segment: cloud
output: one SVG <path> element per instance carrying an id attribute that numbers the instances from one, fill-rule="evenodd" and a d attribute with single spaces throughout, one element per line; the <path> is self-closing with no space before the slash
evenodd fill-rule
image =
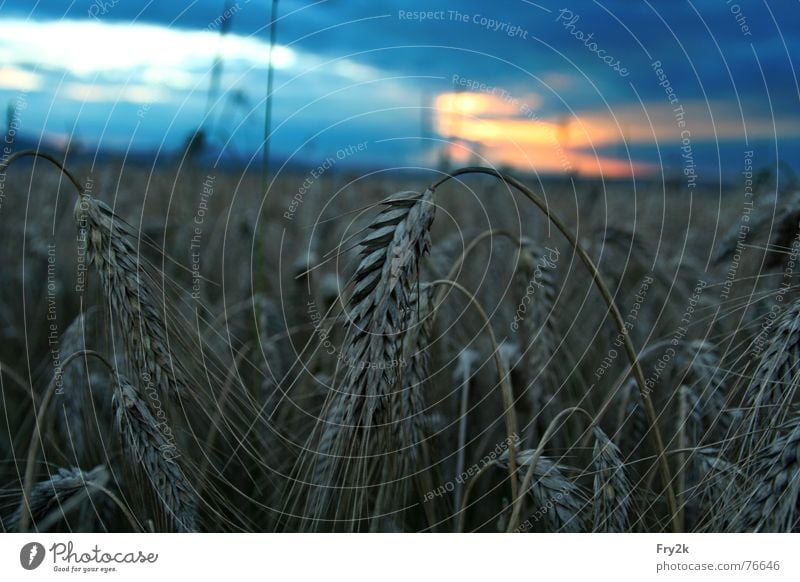
<path id="1" fill-rule="evenodd" d="M 376 139 L 425 134 L 421 111 L 431 105 L 438 111 L 433 126 L 439 136 L 456 137 L 453 151 L 475 148 L 518 167 L 546 167 L 557 171 L 564 161 L 552 153 L 557 146 L 569 156 L 571 167 L 597 173 L 596 149 L 605 168 L 624 173 L 626 161 L 616 159 L 629 143 L 634 157 L 657 160 L 656 144 L 671 152 L 681 136 L 675 117 L 649 65 L 654 59 L 661 59 L 685 110 L 695 146 L 703 142 L 708 164 L 719 164 L 716 149 L 724 142 L 751 140 L 781 140 L 781 148 L 798 140 L 798 90 L 790 55 L 800 50 L 800 32 L 787 25 L 792 10 L 777 5 L 746 9 L 753 33 L 746 40 L 726 3 L 632 3 L 628 0 L 574 1 L 571 6 L 581 25 L 610 53 L 621 56 L 632 73 L 624 82 L 554 20 L 556 15 L 521 1 L 488 4 L 457 1 L 388 0 L 381 2 L 281 0 L 279 14 L 274 120 L 282 125 L 273 142 L 274 152 L 291 152 L 312 137 L 316 148 L 335 147 L 363 136 Z M 130 126 L 117 102 L 135 105 L 154 96 L 158 101 L 136 139 L 159 140 L 168 124 L 179 141 L 203 119 L 211 67 L 221 45 L 225 61 L 218 113 L 240 137 L 243 152 L 259 148 L 263 114 L 270 0 L 242 0 L 222 45 L 214 25 L 223 4 L 216 0 L 200 0 L 189 4 L 158 2 L 118 2 L 96 20 L 87 17 L 94 0 L 28 2 L 8 0 L 3 4 L 0 48 L 4 54 L 0 97 L 11 98 L 10 92 L 24 90 L 38 94 L 26 115 L 29 126 L 52 130 L 76 123 L 88 142 L 97 126 L 107 139 L 116 132 L 125 137 Z M 510 38 L 469 22 L 412 22 L 399 19 L 398 12 L 425 8 L 482 15 L 529 30 L 528 38 Z M 467 95 L 453 97 L 456 74 L 499 88 L 528 103 L 536 118 L 514 111 L 518 103 Z M 415 151 L 410 142 L 403 142 L 403 156 L 421 155 Z M 227 94 L 245 95 L 233 107 Z"/>
<path id="2" fill-rule="evenodd" d="M 664 99 L 641 103 L 617 103 L 604 110 L 577 110 L 568 115 L 557 117 L 538 111 L 536 105 L 542 102 L 535 96 L 526 102 L 492 86 L 485 92 L 444 92 L 435 99 L 437 134 L 454 142 L 448 148 L 448 155 L 456 162 L 465 163 L 477 155 L 486 156 L 495 163 L 538 172 L 577 172 L 587 175 L 619 177 L 650 173 L 656 169 L 656 165 L 611 157 L 597 153 L 612 148 L 636 148 L 640 146 L 657 146 L 668 149 L 676 144 L 690 143 L 718 144 L 728 142 L 800 139 L 800 115 L 790 111 L 780 111 L 773 115 L 763 103 L 747 101 L 741 103 L 719 100 L 712 101 L 690 100 L 671 105 Z"/>
<path id="3" fill-rule="evenodd" d="M 220 44 L 219 34 L 211 31 L 189 31 L 157 25 L 110 23 L 93 20 L 68 20 L 41 22 L 16 20 L 5 20 L 0 31 L 0 49 L 11 63 L 36 63 L 44 67 L 64 69 L 78 76 L 86 76 L 103 72 L 135 71 L 141 67 L 182 70 L 204 70 L 210 67 L 219 49 L 226 61 L 249 67 L 267 68 L 268 44 L 258 39 L 229 34 Z M 277 69 L 290 68 L 296 61 L 295 51 L 284 46 L 276 46 L 271 59 Z"/>
<path id="4" fill-rule="evenodd" d="M 27 92 L 40 90 L 44 85 L 44 79 L 42 75 L 10 65 L 5 65 L 0 68 L 0 90 L 21 91 Z"/>
<path id="5" fill-rule="evenodd" d="M 514 167 L 521 170 L 545 173 L 566 173 L 577 172 L 584 175 L 612 177 L 628 177 L 636 173 L 649 173 L 655 168 L 650 165 L 598 155 L 594 150 L 600 147 L 621 142 L 622 137 L 612 124 L 579 115 L 573 118 L 549 119 L 536 110 L 540 100 L 535 94 L 522 101 L 494 88 L 488 93 L 473 92 L 443 93 L 436 98 L 436 127 L 438 134 L 453 141 L 448 147 L 448 154 L 455 162 L 466 163 L 475 155 L 486 156 L 494 163 Z"/>
<path id="6" fill-rule="evenodd" d="M 57 94 L 57 98 L 61 97 L 85 103 L 112 102 L 124 102 L 144 104 L 167 101 L 167 93 L 156 86 L 148 85 L 96 85 L 88 83 L 68 83 L 61 87 Z"/>

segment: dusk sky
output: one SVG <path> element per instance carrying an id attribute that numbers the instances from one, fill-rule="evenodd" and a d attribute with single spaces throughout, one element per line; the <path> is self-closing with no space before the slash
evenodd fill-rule
<path id="1" fill-rule="evenodd" d="M 530 2 L 526 0 L 441 2 L 334 0 L 314 2 L 280 0 L 275 64 L 272 152 L 277 160 L 310 165 L 347 149 L 346 164 L 383 167 L 436 165 L 443 155 L 458 163 L 503 164 L 522 172 L 559 173 L 566 171 L 609 177 L 675 175 L 691 167 L 700 181 L 715 182 L 742 172 L 746 151 L 753 150 L 754 167 L 772 167 L 781 158 L 800 171 L 800 92 L 795 62 L 800 51 L 800 3 L 796 0 L 769 1 L 681 0 Z M 230 1 L 228 35 L 219 38 L 224 0 L 181 2 L 130 0 L 0 0 L 0 96 L 19 135 L 58 147 L 73 139 L 91 151 L 161 150 L 173 155 L 192 131 L 202 126 L 210 132 L 214 149 L 259 165 L 263 135 L 271 0 Z M 209 83 L 216 54 L 223 56 L 221 92 L 208 108 Z"/>

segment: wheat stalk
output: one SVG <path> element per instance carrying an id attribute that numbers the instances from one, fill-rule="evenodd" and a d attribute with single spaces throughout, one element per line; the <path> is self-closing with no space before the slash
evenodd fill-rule
<path id="1" fill-rule="evenodd" d="M 436 280 L 430 284 L 435 287 L 448 287 L 458 291 L 468 299 L 471 305 L 477 313 L 483 325 L 482 329 L 486 329 L 489 340 L 492 347 L 493 357 L 498 376 L 498 383 L 495 387 L 499 386 L 501 394 L 503 407 L 503 415 L 508 446 L 508 467 L 512 497 L 514 505 L 514 515 L 518 516 L 522 497 L 519 493 L 517 480 L 515 476 L 517 471 L 516 452 L 519 439 L 514 397 L 510 379 L 510 374 L 504 362 L 501 347 L 497 340 L 488 315 L 476 298 L 463 286 L 456 282 L 448 280 Z M 458 523 L 463 526 L 464 516 L 463 512 L 467 497 L 467 492 L 465 492 Z M 436 309 L 440 306 L 437 302 Z"/>
<path id="2" fill-rule="evenodd" d="M 473 366 L 480 356 L 475 350 L 465 349 L 459 353 L 456 367 L 454 371 L 453 380 L 454 386 L 460 387 L 460 395 L 458 439 L 456 465 L 456 476 L 463 475 L 465 464 L 467 433 L 468 422 L 470 385 L 473 377 Z M 459 481 L 455 491 L 454 504 L 456 508 L 460 508 L 463 489 L 462 485 Z"/>
<path id="3" fill-rule="evenodd" d="M 466 167 L 445 176 L 429 187 L 433 191 L 449 180 L 468 174 L 482 174 L 492 176 L 521 193 L 541 210 L 566 239 L 590 274 L 595 285 L 607 306 L 613 321 L 622 338 L 624 350 L 631 365 L 633 376 L 636 380 L 649 422 L 654 446 L 657 454 L 656 460 L 670 513 L 673 531 L 680 532 L 677 503 L 672 482 L 671 472 L 666 454 L 666 450 L 658 423 L 658 416 L 647 389 L 645 377 L 632 342 L 629 336 L 622 316 L 614 301 L 613 297 L 594 263 L 579 243 L 575 236 L 562 220 L 553 212 L 546 202 L 521 182 L 492 168 L 474 167 Z M 514 512 L 518 513 L 519 505 Z"/>
<path id="4" fill-rule="evenodd" d="M 549 530 L 553 532 L 568 532 L 575 533 L 585 531 L 585 521 L 583 511 L 586 504 L 585 496 L 578 484 L 567 476 L 571 469 L 537 453 L 533 450 L 526 450 L 518 452 L 518 475 L 520 482 L 524 483 L 529 472 L 533 478 L 525 491 L 531 495 L 535 504 L 532 520 L 537 522 L 541 515 L 545 517 Z M 507 467 L 507 452 L 500 457 L 500 465 Z"/>
<path id="5" fill-rule="evenodd" d="M 157 280 L 141 262 L 138 252 L 134 245 L 136 234 L 128 224 L 117 217 L 108 205 L 82 192 L 75 206 L 75 218 L 80 230 L 85 227 L 87 242 L 87 259 L 96 269 L 111 312 L 115 317 L 120 330 L 131 374 L 145 385 L 151 384 L 159 388 L 165 396 L 179 400 L 186 392 L 188 375 L 181 361 L 173 356 L 170 350 L 166 321 L 166 305 L 161 309 L 155 292 L 159 287 Z"/>
<path id="6" fill-rule="evenodd" d="M 392 393 L 403 388 L 398 363 L 404 355 L 404 338 L 410 317 L 412 292 L 417 280 L 419 262 L 430 248 L 430 228 L 435 216 L 431 190 L 421 193 L 402 192 L 384 202 L 385 208 L 374 218 L 361 242 L 361 260 L 351 282 L 352 291 L 349 300 L 348 327 L 334 395 L 326 403 L 322 416 L 323 423 L 318 450 L 320 455 L 314 469 L 314 483 L 322 487 L 311 496 L 308 510 L 311 515 L 322 517 L 328 513 L 331 487 L 351 487 L 350 501 L 341 500 L 353 528 L 358 528 L 356 521 L 369 511 L 366 487 L 374 483 L 375 475 L 383 476 L 387 467 L 381 460 L 387 451 L 376 449 L 375 444 L 381 432 L 401 419 L 396 418 L 397 406 L 392 404 Z"/>

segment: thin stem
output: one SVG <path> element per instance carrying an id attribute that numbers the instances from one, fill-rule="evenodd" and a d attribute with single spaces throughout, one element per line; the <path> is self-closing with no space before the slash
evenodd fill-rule
<path id="1" fill-rule="evenodd" d="M 665 451 L 666 451 L 658 424 L 658 418 L 647 388 L 643 371 L 638 360 L 637 353 L 629 336 L 623 319 L 603 279 L 594 263 L 578 242 L 575 236 L 565 224 L 547 205 L 539 196 L 521 182 L 494 169 L 481 167 L 468 167 L 457 170 L 443 177 L 429 187 L 432 191 L 449 180 L 465 174 L 482 174 L 492 176 L 519 191 L 538 207 L 558 229 L 567 240 L 588 270 L 611 314 L 619 333 L 622 337 L 626 355 L 630 362 L 648 418 L 653 436 L 653 443 L 657 453 L 657 460 L 671 517 L 673 529 L 677 534 L 680 530 L 680 526 L 676 499 L 672 483 L 671 473 Z"/>
<path id="2" fill-rule="evenodd" d="M 517 247 L 521 247 L 522 241 L 514 234 L 503 229 L 489 229 L 481 233 L 472 240 L 465 248 L 450 270 L 446 277 L 449 280 L 455 280 L 458 272 L 462 269 L 468 255 L 485 239 L 495 236 L 504 236 L 510 239 Z M 436 297 L 435 306 L 442 302 L 442 296 Z"/>
<path id="3" fill-rule="evenodd" d="M 678 413 L 679 425 L 677 428 L 678 440 L 677 446 L 680 451 L 687 447 L 686 423 L 688 422 L 688 405 L 685 387 L 681 386 L 678 391 L 679 407 Z M 686 488 L 686 473 L 685 466 L 687 458 L 684 452 L 678 455 L 677 493 L 683 501 L 680 506 L 679 513 L 679 520 L 682 531 L 685 524 Z"/>
<path id="4" fill-rule="evenodd" d="M 204 456 L 199 473 L 201 480 L 196 489 L 196 494 L 198 498 L 200 497 L 206 481 L 211 479 L 207 475 L 211 462 L 211 458 L 216 439 L 220 431 L 220 426 L 223 421 L 223 410 L 234 384 L 234 378 L 237 374 L 238 367 L 250 346 L 250 342 L 247 342 L 238 352 L 233 363 L 226 376 L 220 396 L 215 403 L 217 409 L 211 422 L 210 428 L 203 448 Z"/>
<path id="5" fill-rule="evenodd" d="M 461 382 L 462 380 L 459 416 L 458 441 L 458 446 L 456 466 L 456 476 L 462 476 L 465 464 L 468 410 L 470 381 L 472 377 L 471 362 L 471 358 L 468 352 L 464 351 L 462 354 L 462 361 L 460 362 Z M 459 508 L 462 494 L 462 487 L 460 483 L 456 488 L 454 506 Z"/>
<path id="6" fill-rule="evenodd" d="M 29 149 L 16 152 L 10 156 L 4 163 L 0 164 L 0 174 L 5 173 L 12 163 L 19 159 L 26 157 L 33 157 L 45 159 L 57 167 L 72 183 L 77 189 L 80 195 L 84 190 L 80 182 L 71 171 L 66 168 L 61 161 L 51 154 L 37 150 Z"/>
<path id="7" fill-rule="evenodd" d="M 464 496 L 459 509 L 459 516 L 458 520 L 457 533 L 461 533 L 464 531 L 466 508 L 472 490 L 479 477 L 487 470 L 497 464 L 497 460 L 493 460 L 480 468 L 473 478 L 468 481 L 464 492 Z M 512 478 L 516 481 L 516 476 Z"/>
<path id="8" fill-rule="evenodd" d="M 272 113 L 274 73 L 273 58 L 277 32 L 277 21 L 278 0 L 273 0 L 272 3 L 270 27 L 270 40 L 268 50 L 268 56 L 267 91 L 265 107 L 264 142 L 263 146 L 262 175 L 263 190 L 266 193 L 268 189 L 270 170 L 270 161 L 271 123 Z"/>
<path id="9" fill-rule="evenodd" d="M 518 485 L 515 475 L 517 466 L 516 455 L 517 422 L 514 407 L 514 400 L 508 374 L 502 361 L 498 344 L 487 314 L 477 300 L 468 290 L 458 283 L 450 280 L 437 280 L 430 284 L 433 286 L 446 285 L 461 291 L 475 308 L 487 329 L 493 349 L 493 354 L 499 377 L 504 408 L 504 417 L 508 442 L 509 458 L 509 473 L 511 481 L 512 498 L 516 499 L 518 495 Z"/>
<path id="10" fill-rule="evenodd" d="M 128 520 L 135 532 L 140 533 L 144 531 L 141 525 L 128 508 L 112 491 L 103 486 L 95 484 L 90 484 L 91 487 L 99 490 L 108 496 L 120 509 Z"/>

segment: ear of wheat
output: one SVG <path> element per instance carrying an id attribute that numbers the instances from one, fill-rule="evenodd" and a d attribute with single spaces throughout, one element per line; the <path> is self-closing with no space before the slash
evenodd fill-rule
<path id="1" fill-rule="evenodd" d="M 637 398 L 637 387 L 636 382 L 633 378 L 629 378 L 620 390 L 618 399 L 619 403 L 617 426 L 622 427 L 615 436 L 620 448 L 628 453 L 638 450 L 645 441 L 648 428 L 645 412 Z"/>
<path id="2" fill-rule="evenodd" d="M 741 503 L 738 518 L 735 523 L 734 531 L 777 532 L 792 532 L 797 526 L 800 519 L 800 418 L 795 418 L 791 424 L 787 433 L 777 438 L 759 450 L 748 473 L 747 485 L 740 498 Z"/>
<path id="3" fill-rule="evenodd" d="M 174 399 L 184 396 L 187 388 L 186 373 L 183 363 L 169 351 L 166 306 L 160 308 L 155 290 L 160 288 L 155 278 L 140 260 L 140 255 L 134 245 L 136 238 L 134 231 L 129 225 L 117 217 L 107 205 L 87 194 L 81 194 L 75 208 L 75 217 L 80 229 L 85 229 L 88 261 L 95 266 L 112 315 L 115 319 L 121 334 L 132 378 L 141 379 L 144 384 L 152 384 L 162 391 L 164 396 Z"/>
<path id="4" fill-rule="evenodd" d="M 134 386 L 120 376 L 116 381 L 112 400 L 117 428 L 120 434 L 124 450 L 130 463 L 138 469 L 139 475 L 148 486 L 149 492 L 157 501 L 161 509 L 164 520 L 171 530 L 181 532 L 192 532 L 198 530 L 197 503 L 193 488 L 176 460 L 178 452 L 169 429 L 164 422 L 159 424 Z M 143 498 L 148 494 L 144 491 L 140 491 Z"/>
<path id="5" fill-rule="evenodd" d="M 693 450 L 689 460 L 693 473 L 692 486 L 687 493 L 686 498 L 687 512 L 690 519 L 689 525 L 695 523 L 695 530 L 722 531 L 726 530 L 728 518 L 738 513 L 740 508 L 729 507 L 730 500 L 737 489 L 741 472 L 735 464 L 725 459 L 720 447 L 701 447 Z"/>
<path id="6" fill-rule="evenodd" d="M 381 485 L 378 490 L 374 513 L 380 515 L 404 506 L 408 495 L 411 482 L 415 480 L 421 484 L 424 491 L 430 490 L 431 485 L 419 476 L 426 437 L 425 424 L 425 401 L 423 393 L 428 377 L 429 355 L 429 343 L 433 324 L 432 309 L 432 288 L 426 285 L 419 285 L 418 289 L 412 292 L 409 298 L 409 314 L 406 331 L 403 336 L 402 356 L 398 364 L 399 378 L 395 389 L 390 392 L 388 406 L 390 411 L 386 418 L 386 424 L 377 434 L 376 451 L 383 456 L 380 460 L 382 467 Z"/>
<path id="7" fill-rule="evenodd" d="M 587 501 L 584 493 L 578 484 L 566 475 L 571 469 L 559 464 L 548 457 L 540 456 L 536 462 L 530 489 L 526 492 L 532 496 L 534 503 L 531 517 L 526 520 L 527 529 L 533 528 L 536 522 L 542 521 L 546 530 L 550 532 L 567 532 L 574 533 L 586 531 L 584 511 Z M 519 464 L 517 472 L 521 483 L 535 457 L 535 451 L 531 450 L 519 451 L 517 460 Z M 508 454 L 506 451 L 500 458 L 500 466 L 506 466 Z"/>
<path id="8" fill-rule="evenodd" d="M 594 493 L 592 503 L 594 518 L 594 531 L 619 533 L 627 531 L 629 523 L 629 515 L 632 503 L 632 488 L 628 479 L 620 450 L 599 427 L 594 427 L 594 433 L 595 441 L 593 453 L 594 474 Z"/>
<path id="9" fill-rule="evenodd" d="M 749 385 L 744 396 L 744 405 L 749 411 L 745 437 L 745 448 L 752 453 L 760 449 L 763 444 L 770 441 L 774 433 L 773 428 L 783 423 L 786 419 L 786 412 L 796 396 L 800 379 L 797 366 L 800 361 L 800 301 L 792 304 L 782 315 L 760 359 L 752 381 Z"/>
<path id="10" fill-rule="evenodd" d="M 399 363 L 401 377 L 398 389 L 391 392 L 390 400 L 392 411 L 391 418 L 394 444 L 400 448 L 404 465 L 400 470 L 400 475 L 404 476 L 415 470 L 418 460 L 418 450 L 425 436 L 425 401 L 423 393 L 427 381 L 430 361 L 429 345 L 434 320 L 432 316 L 432 289 L 425 285 L 420 285 L 418 290 L 412 294 L 409 300 L 409 315 L 408 328 L 404 335 L 402 357 Z"/>
<path id="11" fill-rule="evenodd" d="M 690 433 L 691 444 L 697 446 L 714 436 L 723 439 L 727 437 L 731 428 L 731 415 L 726 408 L 727 396 L 724 381 L 724 374 L 721 370 L 721 362 L 712 345 L 704 341 L 694 341 L 689 343 L 683 351 L 690 360 L 689 367 L 686 373 L 688 405 L 692 422 L 686 428 Z"/>
<path id="12" fill-rule="evenodd" d="M 757 205 L 754 213 L 734 223 L 721 239 L 713 259 L 718 264 L 730 258 L 739 250 L 743 249 L 745 244 L 751 243 L 758 234 L 764 232 L 770 232 L 769 243 L 766 248 L 771 249 L 789 248 L 797 233 L 800 220 L 800 192 L 795 192 L 786 200 L 782 202 L 778 200 L 777 193 L 759 198 L 761 203 Z M 788 254 L 772 250 L 765 259 L 765 266 L 769 268 L 777 266 L 788 258 Z M 741 229 L 743 225 L 748 226 L 746 230 Z"/>
<path id="13" fill-rule="evenodd" d="M 109 476 L 105 466 L 99 466 L 89 472 L 76 468 L 61 468 L 47 480 L 38 483 L 33 487 L 28 501 L 32 520 L 36 523 L 51 515 L 63 518 L 72 508 L 90 495 L 95 486 L 103 486 L 107 483 Z M 19 526 L 22 510 L 20 505 L 14 513 L 5 520 L 5 526 L 10 531 L 16 530 Z"/>
<path id="14" fill-rule="evenodd" d="M 56 371 L 56 375 L 60 375 L 60 389 L 56 391 L 57 424 L 67 450 L 67 456 L 79 464 L 88 453 L 88 443 L 85 431 L 85 416 L 88 399 L 89 376 L 85 359 L 77 358 L 61 369 Z M 85 340 L 86 329 L 95 311 L 91 310 L 81 314 L 69 325 L 62 335 L 59 347 L 61 358 L 66 358 L 75 353 L 86 349 Z"/>
<path id="15" fill-rule="evenodd" d="M 343 487 L 338 504 L 352 520 L 362 519 L 369 513 L 368 486 L 378 479 L 390 479 L 385 461 L 386 430 L 406 418 L 416 418 L 421 411 L 410 411 L 415 395 L 403 383 L 404 372 L 400 363 L 404 355 L 404 338 L 411 319 L 413 290 L 417 282 L 419 263 L 431 248 L 429 231 L 434 217 L 433 193 L 429 190 L 422 194 L 402 192 L 384 202 L 385 208 L 374 218 L 361 242 L 361 259 L 352 281 L 352 293 L 349 299 L 348 325 L 335 385 L 337 389 L 324 406 L 318 458 L 314 470 L 314 483 L 321 486 L 310 498 L 308 513 L 321 518 L 329 512 L 331 488 Z M 351 521 L 349 527 L 358 528 L 358 521 Z M 343 499 L 348 490 L 351 500 Z M 410 375 L 413 384 L 415 374 L 413 369 Z M 405 410 L 410 412 L 396 419 Z M 411 440 L 417 437 L 406 434 Z"/>

